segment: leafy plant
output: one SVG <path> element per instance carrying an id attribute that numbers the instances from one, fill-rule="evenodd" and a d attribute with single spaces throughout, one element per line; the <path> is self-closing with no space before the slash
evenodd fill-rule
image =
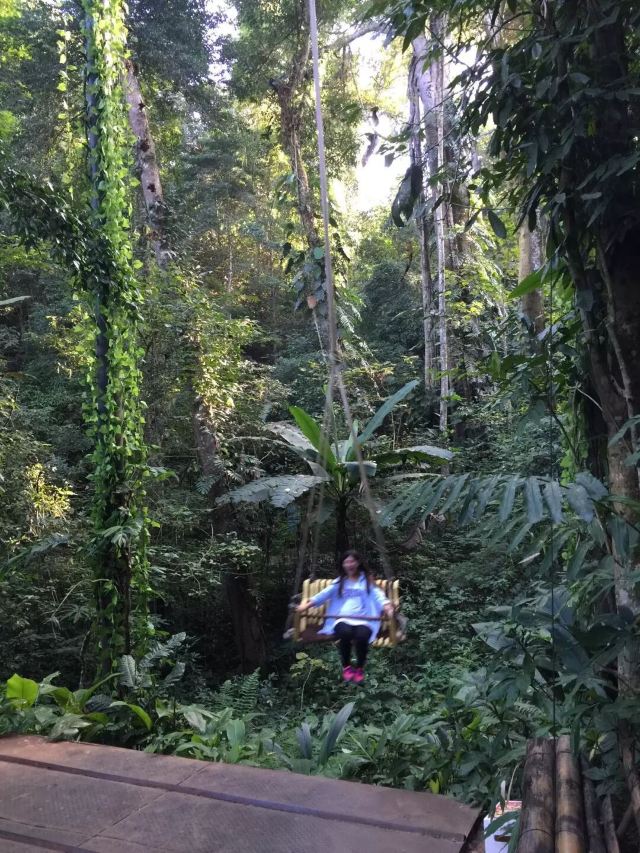
<path id="1" fill-rule="evenodd" d="M 322 485 L 324 489 L 323 521 L 332 514 L 336 517 L 336 551 L 344 550 L 348 544 L 347 523 L 348 511 L 351 504 L 360 500 L 359 492 L 360 480 L 356 446 L 365 454 L 367 444 L 395 406 L 415 389 L 418 382 L 414 379 L 385 401 L 364 426 L 354 423 L 354 434 L 343 440 L 334 439 L 303 409 L 294 406 L 289 409 L 298 427 L 285 423 L 274 423 L 269 425 L 270 430 L 278 435 L 312 470 L 313 475 L 299 474 L 263 478 L 240 487 L 218 499 L 219 503 L 259 502 L 269 500 L 275 507 L 284 508 L 313 488 Z M 427 445 L 421 445 L 368 454 L 363 463 L 368 476 L 373 477 L 380 470 L 405 462 L 441 464 L 451 459 L 453 454 L 448 450 Z"/>

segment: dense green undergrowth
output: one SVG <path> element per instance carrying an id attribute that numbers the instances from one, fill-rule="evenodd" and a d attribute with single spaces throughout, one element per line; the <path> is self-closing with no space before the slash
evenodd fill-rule
<path id="1" fill-rule="evenodd" d="M 213 690 L 201 672 L 184 633 L 158 644 L 142 661 L 124 657 L 118 674 L 86 689 L 69 690 L 57 673 L 37 681 L 15 675 L 7 679 L 0 714 L 0 732 L 33 732 L 56 738 L 81 739 L 209 760 L 237 762 L 450 794 L 485 806 L 499 799 L 501 784 L 517 792 L 526 738 L 546 730 L 552 710 L 546 696 L 537 693 L 532 665 L 525 665 L 507 644 L 508 629 L 499 643 L 489 627 L 493 607 L 506 605 L 517 594 L 535 596 L 535 581 L 523 577 L 522 568 L 498 550 L 483 548 L 479 540 L 443 529 L 422 546 L 418 555 L 411 555 L 404 570 L 405 612 L 410 620 L 410 640 L 395 649 L 373 652 L 367 670 L 367 682 L 362 688 L 341 684 L 334 648 L 296 650 L 283 644 L 269 670 L 229 679 Z M 537 637 L 542 649 L 530 649 L 530 655 L 547 654 L 545 640 Z"/>

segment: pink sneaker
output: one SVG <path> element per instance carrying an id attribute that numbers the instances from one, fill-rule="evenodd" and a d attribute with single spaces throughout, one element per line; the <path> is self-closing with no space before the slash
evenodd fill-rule
<path id="1" fill-rule="evenodd" d="M 365 679 L 364 672 L 363 668 L 355 668 L 353 671 L 352 681 L 357 684 L 362 684 Z"/>
<path id="2" fill-rule="evenodd" d="M 346 682 L 350 682 L 354 680 L 355 672 L 354 668 L 350 665 L 343 668 L 343 680 Z"/>

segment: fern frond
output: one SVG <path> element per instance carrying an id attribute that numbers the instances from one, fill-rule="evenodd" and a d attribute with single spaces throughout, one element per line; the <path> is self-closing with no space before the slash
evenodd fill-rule
<path id="1" fill-rule="evenodd" d="M 395 498 L 386 506 L 381 519 L 382 525 L 417 523 L 433 513 L 453 513 L 462 524 L 477 521 L 488 511 L 496 512 L 500 523 L 504 525 L 514 513 L 514 508 L 525 516 L 524 523 L 530 527 L 544 520 L 561 523 L 564 509 L 588 524 L 595 516 L 596 504 L 608 498 L 609 493 L 603 484 L 586 471 L 577 475 L 573 483 L 565 485 L 554 479 L 535 476 L 524 478 L 516 474 L 471 477 L 468 473 L 444 476 L 431 475 L 399 491 Z"/>

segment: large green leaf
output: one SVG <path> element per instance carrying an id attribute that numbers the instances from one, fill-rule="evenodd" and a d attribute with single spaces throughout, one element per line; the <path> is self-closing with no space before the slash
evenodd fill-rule
<path id="1" fill-rule="evenodd" d="M 495 234 L 501 239 L 506 239 L 507 235 L 506 227 L 498 215 L 491 209 L 487 209 L 487 213 L 490 225 Z"/>
<path id="2" fill-rule="evenodd" d="M 469 474 L 465 474 L 454 479 L 453 486 L 444 503 L 439 509 L 440 513 L 444 514 L 450 510 L 456 503 L 459 498 L 466 483 L 470 475 Z"/>
<path id="3" fill-rule="evenodd" d="M 284 508 L 315 486 L 327 480 L 327 476 L 307 475 L 285 475 L 262 478 L 244 485 L 217 499 L 217 504 L 238 503 L 260 503 L 268 500 L 274 507 Z"/>
<path id="4" fill-rule="evenodd" d="M 397 404 L 412 392 L 418 384 L 418 380 L 412 380 L 406 384 L 394 394 L 385 401 L 368 422 L 361 433 L 358 437 L 358 443 L 362 446 L 371 436 Z"/>
<path id="5" fill-rule="evenodd" d="M 567 501 L 575 513 L 584 521 L 589 522 L 593 519 L 595 512 L 593 502 L 584 486 L 575 483 L 568 486 L 565 493 Z"/>
<path id="6" fill-rule="evenodd" d="M 304 410 L 296 406 L 292 406 L 288 409 L 305 437 L 309 440 L 320 456 L 320 460 L 324 465 L 328 471 L 333 472 L 337 464 L 337 460 L 327 437 L 323 432 L 319 424 Z"/>
<path id="7" fill-rule="evenodd" d="M 575 674 L 579 674 L 589 670 L 592 662 L 588 654 L 569 630 L 556 621 L 553 627 L 556 653 L 568 671 Z"/>
<path id="8" fill-rule="evenodd" d="M 296 730 L 296 736 L 300 750 L 303 759 L 312 760 L 312 741 L 310 728 L 308 723 L 303 722 L 300 728 Z"/>
<path id="9" fill-rule="evenodd" d="M 525 494 L 528 520 L 531 525 L 542 520 L 544 513 L 542 497 L 539 484 L 536 477 L 528 477 L 525 483 Z"/>
<path id="10" fill-rule="evenodd" d="M 500 479 L 500 475 L 493 475 L 483 482 L 483 485 L 478 494 L 478 502 L 476 510 L 476 518 L 483 514 L 495 491 L 495 489 Z"/>
<path id="11" fill-rule="evenodd" d="M 6 696 L 13 704 L 25 707 L 30 707 L 34 705 L 37 699 L 39 691 L 38 684 L 32 680 L 15 674 L 6 681 Z"/>
<path id="12" fill-rule="evenodd" d="M 338 442 L 339 457 L 342 462 L 350 461 L 354 461 L 356 457 L 354 447 L 354 433 L 357 437 L 359 429 L 359 423 L 357 419 L 353 419 L 353 430 L 346 441 L 342 441 Z"/>
<path id="13" fill-rule="evenodd" d="M 600 501 L 605 499 L 608 495 L 608 490 L 600 481 L 589 472 L 585 471 L 577 474 L 575 478 L 576 483 L 584 487 L 590 497 L 595 501 Z"/>
<path id="14" fill-rule="evenodd" d="M 289 423 L 283 422 L 273 422 L 266 425 L 268 430 L 280 436 L 289 444 L 293 447 L 300 450 L 315 450 L 314 446 L 301 430 Z"/>
<path id="15" fill-rule="evenodd" d="M 509 517 L 513 508 L 516 491 L 521 481 L 519 477 L 515 476 L 508 479 L 499 512 L 499 520 L 502 522 L 506 521 Z"/>
<path id="16" fill-rule="evenodd" d="M 539 269 L 525 277 L 514 289 L 509 292 L 508 297 L 510 299 L 517 299 L 541 287 L 543 274 L 543 269 Z"/>
<path id="17" fill-rule="evenodd" d="M 149 731 L 151 730 L 153 724 L 150 715 L 145 710 L 135 703 L 130 703 L 123 701 L 115 701 L 111 703 L 110 708 L 121 707 L 126 707 L 142 722 L 145 728 Z"/>
<path id="18" fill-rule="evenodd" d="M 318 763 L 322 766 L 326 764 L 333 751 L 340 736 L 354 708 L 354 703 L 352 702 L 344 706 L 336 715 L 331 724 L 322 744 L 318 759 Z"/>
<path id="19" fill-rule="evenodd" d="M 521 526 L 514 538 L 510 540 L 508 550 L 511 553 L 517 550 L 530 531 L 533 525 L 531 522 L 527 522 Z"/>
<path id="20" fill-rule="evenodd" d="M 244 720 L 235 718 L 228 721 L 225 729 L 228 741 L 232 748 L 239 748 L 244 742 L 246 738 L 246 728 Z"/>
<path id="21" fill-rule="evenodd" d="M 559 524 L 563 521 L 562 506 L 562 493 L 559 485 L 557 481 L 553 480 L 546 484 L 543 492 L 545 501 L 549 510 L 552 519 L 554 523 Z"/>
<path id="22" fill-rule="evenodd" d="M 136 686 L 138 675 L 137 665 L 135 659 L 130 655 L 122 655 L 119 662 L 120 681 L 121 685 L 129 688 L 133 688 Z"/>
<path id="23" fill-rule="evenodd" d="M 454 454 L 451 451 L 433 446 L 427 445 L 420 445 L 398 448 L 375 455 L 376 461 L 380 464 L 390 464 L 410 461 L 423 462 L 434 462 L 438 464 L 443 464 L 452 459 Z"/>
<path id="24" fill-rule="evenodd" d="M 181 712 L 189 725 L 195 730 L 202 734 L 204 734 L 207 728 L 207 721 L 200 708 L 190 707 L 181 708 Z"/>

